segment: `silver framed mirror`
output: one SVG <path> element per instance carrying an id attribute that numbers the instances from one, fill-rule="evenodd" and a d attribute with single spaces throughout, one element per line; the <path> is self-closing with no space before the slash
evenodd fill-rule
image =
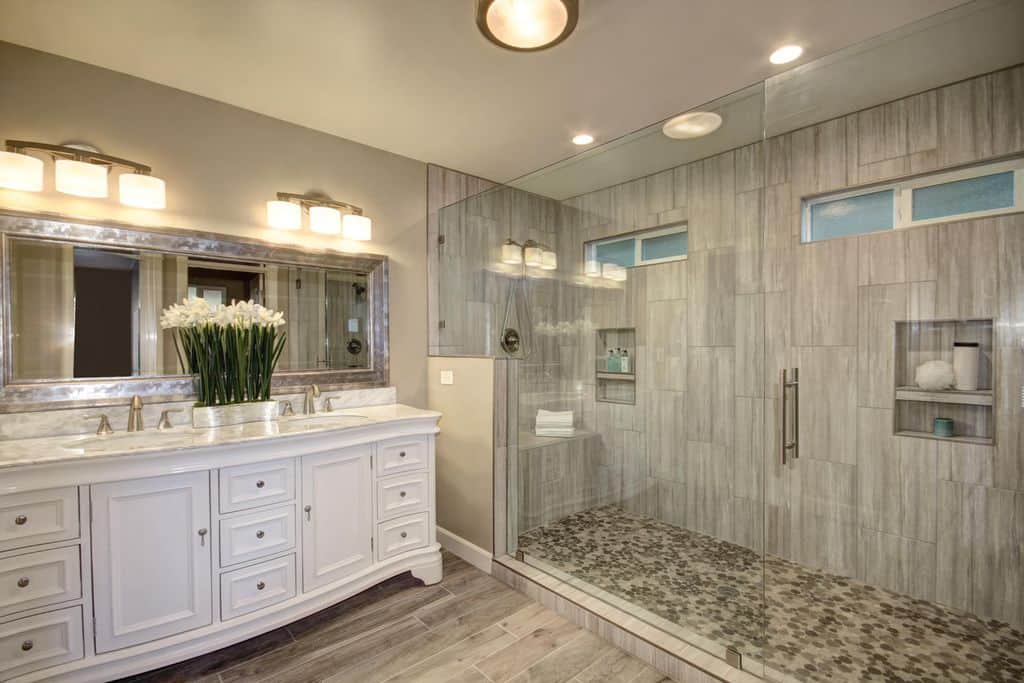
<path id="1" fill-rule="evenodd" d="M 161 309 L 187 296 L 204 298 L 214 304 L 251 299 L 285 313 L 288 341 L 273 380 L 275 393 L 286 393 L 314 383 L 325 389 L 380 387 L 389 383 L 388 257 L 281 245 L 250 238 L 191 231 L 72 220 L 51 216 L 0 212 L 0 368 L 0 412 L 19 412 L 57 407 L 116 405 L 137 394 L 151 400 L 185 400 L 192 396 L 192 378 L 184 374 L 167 332 L 158 327 Z"/>

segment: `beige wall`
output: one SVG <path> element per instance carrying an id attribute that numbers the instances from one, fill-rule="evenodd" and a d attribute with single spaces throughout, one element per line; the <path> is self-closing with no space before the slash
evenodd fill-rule
<path id="1" fill-rule="evenodd" d="M 332 242 L 308 232 L 280 233 L 264 229 L 264 202 L 280 191 L 303 192 L 314 188 L 363 207 L 374 220 L 374 240 L 362 249 L 391 258 L 391 380 L 403 402 L 422 406 L 426 400 L 426 226 L 426 165 L 420 162 L 115 72 L 0 42 L 0 138 L 59 143 L 83 140 L 113 155 L 152 165 L 154 174 L 167 181 L 167 211 L 144 211 L 121 206 L 114 198 L 103 200 L 77 199 L 52 191 L 52 169 L 48 169 L 46 190 L 38 195 L 0 190 L 0 209 L 55 213 L 77 218 L 195 229 L 319 247 L 334 246 Z M 310 93 L 309 107 L 316 107 L 315 93 Z"/>
<path id="2" fill-rule="evenodd" d="M 488 358 L 449 358 L 431 357 L 428 361 L 428 408 L 443 412 L 437 444 L 437 505 L 438 525 L 488 551 L 493 552 L 492 502 L 493 498 L 493 423 L 494 361 Z M 441 370 L 453 370 L 454 385 L 440 385 Z"/>

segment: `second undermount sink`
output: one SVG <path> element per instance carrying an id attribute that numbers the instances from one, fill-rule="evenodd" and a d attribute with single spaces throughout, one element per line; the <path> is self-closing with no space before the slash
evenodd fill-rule
<path id="1" fill-rule="evenodd" d="M 280 420 L 280 425 L 283 432 L 292 429 L 298 430 L 318 428 L 329 426 L 342 428 L 367 424 L 369 420 L 366 416 L 355 414 L 336 412 L 327 412 L 310 415 L 299 415 Z"/>
<path id="2" fill-rule="evenodd" d="M 173 448 L 188 444 L 192 441 L 192 435 L 186 432 L 164 431 L 149 430 L 151 431 L 126 432 L 104 435 L 79 437 L 63 444 L 63 448 L 81 450 L 87 452 L 117 451 L 134 448 Z"/>

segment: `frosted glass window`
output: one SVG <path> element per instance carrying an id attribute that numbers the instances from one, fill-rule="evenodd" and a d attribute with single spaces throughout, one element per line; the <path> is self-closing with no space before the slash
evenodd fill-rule
<path id="1" fill-rule="evenodd" d="M 686 256 L 688 247 L 688 233 L 684 231 L 671 233 L 649 238 L 643 239 L 641 247 L 642 261 L 649 261 Z"/>
<path id="2" fill-rule="evenodd" d="M 622 240 L 598 243 L 595 250 L 596 260 L 601 263 L 611 263 L 626 267 L 631 267 L 635 265 L 635 240 L 631 238 Z"/>
<path id="3" fill-rule="evenodd" d="M 893 229 L 895 193 L 892 189 L 878 191 L 834 200 L 815 203 L 810 206 L 810 228 L 809 241 L 816 241 Z"/>
<path id="4" fill-rule="evenodd" d="M 1014 203 L 1014 171 L 1006 172 L 966 179 L 914 189 L 912 196 L 912 220 L 917 221 L 1012 207 Z"/>

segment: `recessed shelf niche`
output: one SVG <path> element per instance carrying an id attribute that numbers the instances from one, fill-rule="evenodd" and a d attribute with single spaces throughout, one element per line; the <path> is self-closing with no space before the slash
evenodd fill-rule
<path id="1" fill-rule="evenodd" d="M 612 328 L 596 330 L 596 363 L 595 372 L 596 400 L 600 402 L 636 405 L 636 335 L 635 328 Z M 615 352 L 623 350 L 628 358 L 628 367 L 624 369 L 616 366 L 616 361 L 610 359 L 609 349 Z M 617 361 L 621 363 L 621 356 Z"/>
<path id="2" fill-rule="evenodd" d="M 989 318 L 963 320 L 896 321 L 895 326 L 895 356 L 894 431 L 896 435 L 989 445 L 993 444 L 995 427 L 994 414 L 993 321 Z M 941 360 L 953 363 L 954 342 L 973 342 L 979 345 L 978 389 L 974 390 L 955 390 L 929 391 L 916 386 L 915 373 L 918 366 L 929 360 Z M 933 432 L 933 421 L 938 417 L 953 419 L 953 437 L 936 436 Z"/>

